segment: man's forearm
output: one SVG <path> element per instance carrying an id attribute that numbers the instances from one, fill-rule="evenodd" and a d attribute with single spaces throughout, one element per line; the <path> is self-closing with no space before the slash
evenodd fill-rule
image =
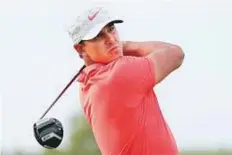
<path id="1" fill-rule="evenodd" d="M 122 43 L 123 45 L 123 52 L 125 56 L 136 56 L 140 57 L 149 55 L 150 53 L 163 50 L 165 48 L 173 46 L 172 44 L 159 41 L 150 41 L 138 42 L 126 41 Z"/>

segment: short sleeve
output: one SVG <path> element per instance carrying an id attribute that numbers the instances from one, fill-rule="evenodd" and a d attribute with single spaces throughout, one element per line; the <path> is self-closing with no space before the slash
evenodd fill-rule
<path id="1" fill-rule="evenodd" d="M 118 90 L 122 90 L 122 89 L 126 90 L 131 89 L 129 90 L 141 91 L 143 92 L 152 89 L 155 85 L 155 74 L 153 61 L 150 58 L 146 57 L 144 57 L 124 56 L 118 60 L 117 61 L 114 65 L 112 71 L 111 77 L 110 78 L 112 83 Z"/>

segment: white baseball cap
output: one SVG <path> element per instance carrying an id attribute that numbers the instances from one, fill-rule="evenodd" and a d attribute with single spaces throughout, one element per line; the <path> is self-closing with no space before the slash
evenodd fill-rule
<path id="1" fill-rule="evenodd" d="M 111 14 L 110 13 L 105 7 L 94 7 L 92 8 L 87 10 L 80 14 L 75 21 L 68 29 L 69 36 L 71 37 L 74 44 L 76 44 L 83 40 L 88 40 L 92 39 L 97 36 L 100 31 L 108 24 L 112 22 L 117 23 L 122 23 L 123 21 L 122 19 Z"/>

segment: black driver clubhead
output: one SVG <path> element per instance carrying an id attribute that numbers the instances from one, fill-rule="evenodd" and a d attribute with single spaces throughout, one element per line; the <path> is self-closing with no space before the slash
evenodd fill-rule
<path id="1" fill-rule="evenodd" d="M 40 120 L 33 125 L 34 133 L 34 135 L 38 143 L 42 146 L 48 149 L 53 149 L 58 147 L 61 143 L 63 139 L 63 127 L 60 121 L 55 118 L 45 118 Z"/>

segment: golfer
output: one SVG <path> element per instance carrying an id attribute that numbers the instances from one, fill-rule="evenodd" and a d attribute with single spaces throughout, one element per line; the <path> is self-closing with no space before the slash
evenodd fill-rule
<path id="1" fill-rule="evenodd" d="M 85 63 L 77 79 L 80 84 L 80 102 L 86 117 L 91 127 L 97 144 L 102 154 L 103 155 L 177 155 L 179 154 L 176 142 L 174 137 L 162 114 L 159 103 L 153 88 L 163 80 L 175 70 L 180 67 L 184 58 L 184 54 L 180 46 L 158 41 L 139 42 L 125 41 L 120 41 L 120 37 L 115 25 L 123 22 L 123 20 L 110 14 L 106 8 L 102 7 L 94 7 L 79 15 L 77 19 L 69 28 L 69 34 L 73 41 L 73 46 Z"/>

